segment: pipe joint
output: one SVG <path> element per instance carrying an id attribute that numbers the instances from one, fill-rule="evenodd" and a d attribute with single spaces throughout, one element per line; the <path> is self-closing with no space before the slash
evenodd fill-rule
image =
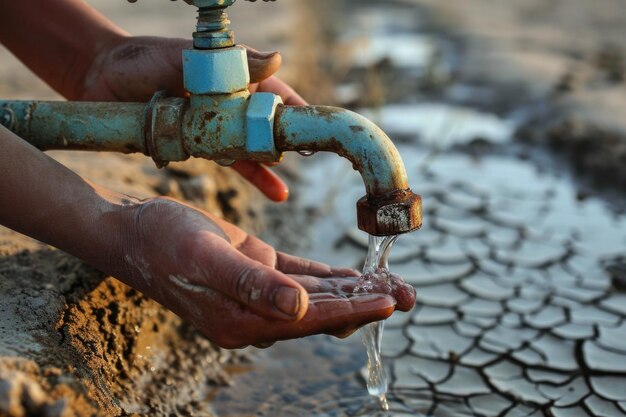
<path id="1" fill-rule="evenodd" d="M 159 168 L 166 166 L 170 161 L 183 161 L 189 158 L 189 154 L 186 151 L 183 145 L 183 141 L 182 122 L 184 114 L 188 107 L 188 101 L 181 98 L 166 97 L 163 91 L 156 93 L 146 108 L 144 128 L 145 136 L 145 148 L 155 163 Z"/>
<path id="2" fill-rule="evenodd" d="M 422 224 L 422 209 L 421 196 L 415 194 L 409 189 L 405 190 L 398 190 L 382 196 L 365 196 L 358 200 L 357 205 L 357 222 L 360 229 L 366 231 L 372 235 L 381 236 L 393 235 L 412 231 L 420 228 Z"/>
<path id="3" fill-rule="evenodd" d="M 247 151 L 250 155 L 254 155 L 255 161 L 272 162 L 279 161 L 281 157 L 281 153 L 276 149 L 274 137 L 274 121 L 277 107 L 282 104 L 282 99 L 277 95 L 270 93 L 254 93 L 250 98 L 246 115 L 246 132 L 247 138 L 246 145 Z"/>

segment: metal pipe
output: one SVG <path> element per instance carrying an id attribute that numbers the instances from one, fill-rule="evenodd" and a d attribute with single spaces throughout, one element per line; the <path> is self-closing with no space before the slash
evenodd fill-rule
<path id="1" fill-rule="evenodd" d="M 421 227 L 421 198 L 410 190 L 407 175 L 401 157 L 392 142 L 380 128 L 367 119 L 353 112 L 338 108 L 323 106 L 294 107 L 282 106 L 277 111 L 274 129 L 276 147 L 280 152 L 289 151 L 322 151 L 335 153 L 351 161 L 355 170 L 359 170 L 364 182 L 367 195 L 357 202 L 357 216 L 359 227 L 372 235 L 390 235 L 408 232 Z"/>
<path id="2" fill-rule="evenodd" d="M 161 167 L 172 161 L 180 161 L 188 159 L 189 155 L 184 148 L 182 122 L 189 105 L 186 99 L 165 97 L 162 93 L 157 93 L 149 103 L 86 102 L 2 101 L 0 101 L 0 123 L 25 140 L 41 150 L 71 150 L 104 151 L 126 153 L 142 153 L 153 158 L 157 166 Z"/>
<path id="3" fill-rule="evenodd" d="M 421 198 L 410 190 L 403 162 L 391 140 L 373 123 L 358 114 L 341 109 L 321 106 L 299 107 L 278 106 L 273 99 L 260 95 L 253 101 L 246 91 L 229 95 L 195 96 L 191 102 L 180 98 L 169 98 L 158 92 L 149 103 L 116 103 L 0 101 L 0 122 L 21 137 L 42 150 L 62 149 L 69 150 L 107 151 L 127 153 L 140 152 L 151 157 L 159 167 L 171 161 L 181 161 L 193 156 L 213 160 L 225 159 L 240 160 L 276 161 L 284 151 L 323 151 L 332 152 L 348 159 L 363 177 L 367 194 L 357 202 L 358 227 L 374 235 L 391 235 L 413 231 L 421 226 Z"/>
<path id="4" fill-rule="evenodd" d="M 143 128 L 146 103 L 105 103 L 71 102 L 15 101 L 0 101 L 0 123 L 36 147 L 42 150 L 53 150 L 57 149 L 74 150 L 105 151 L 128 153 L 141 152 L 147 154 L 144 141 Z"/>
<path id="5" fill-rule="evenodd" d="M 359 171 L 364 181 L 368 195 L 382 195 L 395 190 L 409 189 L 408 179 L 402 159 L 393 143 L 379 127 L 359 114 L 343 109 L 325 106 L 290 107 L 284 106 L 278 110 L 275 125 L 275 135 L 276 147 L 281 151 L 322 151 L 335 153 L 351 161 L 355 170 Z"/>

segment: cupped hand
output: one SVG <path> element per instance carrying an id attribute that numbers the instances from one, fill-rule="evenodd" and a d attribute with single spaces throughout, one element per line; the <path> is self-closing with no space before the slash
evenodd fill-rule
<path id="1" fill-rule="evenodd" d="M 262 344 L 319 333 L 344 335 L 369 322 L 385 319 L 396 309 L 409 310 L 416 300 L 398 305 L 392 294 L 352 294 L 359 274 L 349 269 L 335 269 L 323 264 L 275 251 L 272 247 L 226 222 L 184 204 L 165 198 L 158 198 L 139 203 L 128 211 L 129 226 L 123 246 L 125 254 L 116 276 L 153 298 L 192 323 L 210 339 L 222 347 L 231 348 Z"/>
<path id="2" fill-rule="evenodd" d="M 91 66 L 86 75 L 82 92 L 76 99 L 87 101 L 111 101 L 142 102 L 149 101 L 156 91 L 164 90 L 171 96 L 185 96 L 182 73 L 182 50 L 193 46 L 190 40 L 153 37 L 127 37 L 121 36 L 101 48 L 96 55 Z M 248 61 L 252 85 L 248 86 L 251 92 L 271 92 L 280 96 L 286 105 L 306 105 L 305 101 L 288 85 L 273 75 L 277 72 L 281 65 L 281 57 L 279 53 L 263 53 L 248 47 Z M 281 202 L 286 200 L 289 194 L 287 185 L 265 165 L 248 161 L 238 161 L 232 167 L 273 201 Z"/>

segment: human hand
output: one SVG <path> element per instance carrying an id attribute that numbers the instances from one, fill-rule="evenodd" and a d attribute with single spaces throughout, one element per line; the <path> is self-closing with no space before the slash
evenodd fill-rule
<path id="1" fill-rule="evenodd" d="M 190 40 L 150 37 L 136 37 L 120 36 L 102 48 L 96 55 L 85 77 L 84 86 L 77 99 L 88 101 L 149 101 L 156 91 L 164 90 L 173 96 L 185 96 L 182 73 L 182 50 L 193 46 Z M 279 53 L 263 53 L 248 47 L 248 61 L 252 85 L 248 86 L 251 92 L 271 92 L 280 95 L 286 105 L 305 105 L 306 103 L 291 87 L 273 75 L 281 66 L 281 57 Z M 249 161 L 238 161 L 232 167 L 273 201 L 285 201 L 288 197 L 288 186 L 265 165 Z"/>
<path id="2" fill-rule="evenodd" d="M 396 309 L 407 311 L 413 307 L 416 298 L 397 304 L 393 294 L 374 294 L 352 295 L 359 274 L 349 269 L 333 269 L 326 265 L 275 251 L 272 247 L 232 225 L 208 214 L 170 199 L 158 198 L 136 204 L 126 212 L 127 224 L 124 242 L 120 246 L 125 254 L 113 274 L 153 298 L 192 323 L 210 339 L 222 347 L 231 348 L 262 344 L 319 333 L 325 333 L 345 336 L 366 323 L 387 318 Z"/>

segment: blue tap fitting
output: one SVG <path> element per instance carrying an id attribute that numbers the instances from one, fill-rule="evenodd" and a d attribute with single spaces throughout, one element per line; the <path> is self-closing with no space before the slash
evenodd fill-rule
<path id="1" fill-rule="evenodd" d="M 240 46 L 234 46 L 222 49 L 187 49 L 183 51 L 183 69 L 185 89 L 194 95 L 230 94 L 247 89 L 250 80 L 246 49 Z"/>
<path id="2" fill-rule="evenodd" d="M 273 121 L 277 106 L 283 103 L 279 96 L 268 93 L 249 94 L 247 89 L 250 80 L 246 48 L 234 45 L 234 37 L 228 27 L 229 21 L 224 8 L 233 4 L 236 0 L 191 0 L 187 2 L 199 8 L 198 21 L 194 38 L 194 48 L 183 51 L 183 69 L 185 89 L 191 93 L 191 109 L 186 126 L 191 127 L 186 131 L 194 133 L 185 138 L 185 142 L 192 155 L 212 155 L 225 164 L 236 159 L 251 159 L 268 162 L 277 161 L 281 156 L 274 145 L 273 130 Z M 213 137 L 205 137 L 206 133 L 219 133 Z M 242 138 L 241 132 L 247 132 Z"/>

